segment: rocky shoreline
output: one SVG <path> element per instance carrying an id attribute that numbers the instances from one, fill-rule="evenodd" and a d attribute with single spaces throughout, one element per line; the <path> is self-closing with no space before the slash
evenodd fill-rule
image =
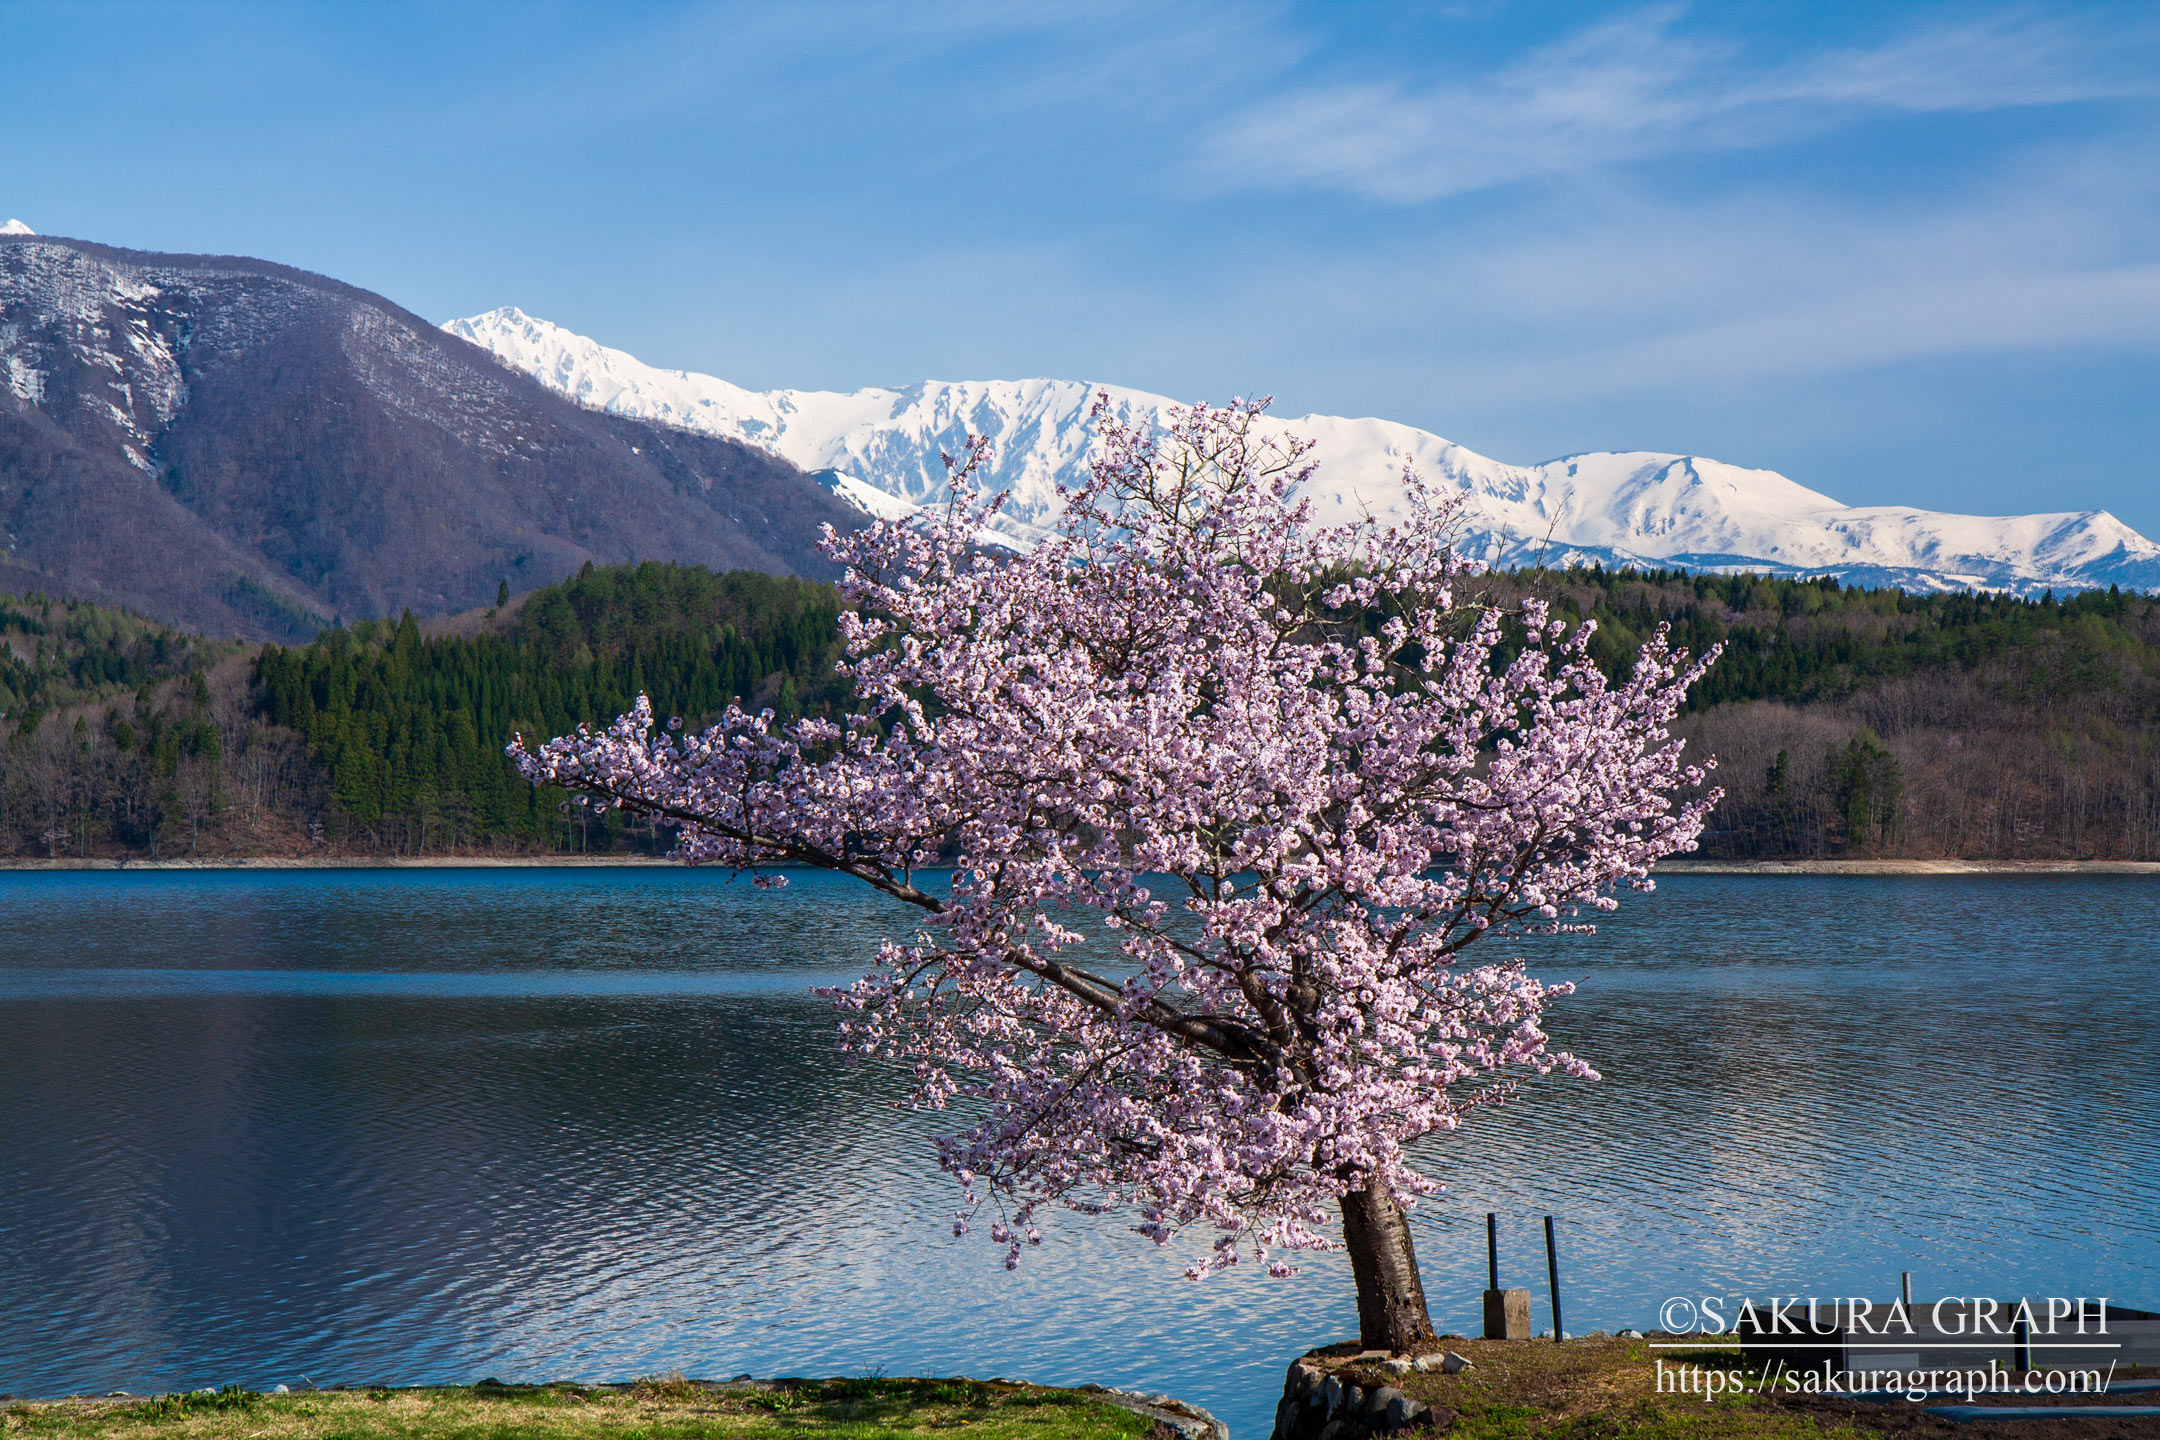
<path id="1" fill-rule="evenodd" d="M 1151 1394 L 1084 1383 L 1074 1389 L 1152 1420 L 1174 1431 L 1184 1440 L 1231 1440 L 1228 1426 L 1206 1410 L 1163 1394 Z"/>

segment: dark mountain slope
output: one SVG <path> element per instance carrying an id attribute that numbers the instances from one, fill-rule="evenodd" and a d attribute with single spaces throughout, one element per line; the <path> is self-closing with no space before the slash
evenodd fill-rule
<path id="1" fill-rule="evenodd" d="M 697 498 L 714 508 L 784 562 L 793 573 L 814 578 L 838 579 L 840 571 L 815 545 L 820 526 L 827 522 L 844 531 L 864 524 L 867 517 L 786 460 L 749 445 L 616 415 L 593 416 L 622 443 L 631 446 L 678 494 Z M 782 573 L 777 567 L 756 566 L 770 573 Z"/>
<path id="2" fill-rule="evenodd" d="M 199 633 L 300 638 L 316 632 L 327 619 L 313 596 L 256 556 L 217 533 L 109 448 L 90 449 L 33 408 L 10 409 L 6 392 L 0 392 L 0 569 L 0 592 L 43 593 L 134 610 Z"/>
<path id="3" fill-rule="evenodd" d="M 147 254 L 43 236 L 0 240 L 0 523 L 7 531 L 0 586 L 92 598 L 205 632 L 293 639 L 332 617 L 451 612 L 486 603 L 504 578 L 517 590 L 554 581 L 584 565 L 650 558 L 823 577 L 832 569 L 813 548 L 818 523 L 858 524 L 860 516 L 792 466 L 746 447 L 587 413 L 379 296 L 282 266 L 247 259 Z"/>

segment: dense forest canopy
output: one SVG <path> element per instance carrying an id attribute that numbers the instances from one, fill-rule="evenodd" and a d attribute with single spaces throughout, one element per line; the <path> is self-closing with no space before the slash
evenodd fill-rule
<path id="1" fill-rule="evenodd" d="M 1659 623 L 1670 623 L 1676 641 L 1698 653 L 1715 642 L 1726 646 L 1719 663 L 1690 697 L 1695 710 L 1758 699 L 1802 703 L 1841 699 L 1876 681 L 1934 671 L 1970 672 L 2014 658 L 2030 699 L 2119 688 L 2128 680 L 2124 660 L 2151 679 L 2160 610 L 2151 598 L 2110 591 L 2026 600 L 2003 594 L 1962 592 L 1916 595 L 1893 589 L 1849 589 L 1828 578 L 1800 581 L 1663 571 L 1517 572 L 1507 579 L 1521 589 L 1556 595 L 1574 617 L 1593 616 L 1601 625 L 1596 652 L 1608 671 L 1632 657 L 1645 635 Z"/>
<path id="2" fill-rule="evenodd" d="M 0 595 L 0 728 L 7 733 L 35 732 L 48 712 L 65 709 L 119 691 L 159 683 L 201 669 L 246 647 L 234 642 L 207 641 L 121 610 L 42 596 L 15 597 Z"/>
<path id="3" fill-rule="evenodd" d="M 1576 615 L 1599 619 L 1598 653 L 1607 666 L 1623 662 L 1651 627 L 1665 621 L 1690 648 L 1723 642 L 1724 654 L 1692 699 L 1684 733 L 1719 759 L 1726 796 L 1703 839 L 1703 854 L 1717 858 L 1873 856 L 2160 859 L 2160 600 L 2116 590 L 2025 600 L 2002 595 L 1844 588 L 1832 581 L 1590 570 L 1512 575 L 1501 583 L 1551 594 Z"/>
<path id="4" fill-rule="evenodd" d="M 499 840 L 543 845 L 564 834 L 560 796 L 536 791 L 519 777 L 502 752 L 515 733 L 542 738 L 623 712 L 642 691 L 666 712 L 698 722 L 739 697 L 795 716 L 809 695 L 820 707 L 834 697 L 838 593 L 829 585 L 741 570 L 717 575 L 701 568 L 649 563 L 603 570 L 588 566 L 565 584 L 533 593 L 502 633 L 424 638 L 411 616 L 332 632 L 302 648 L 265 647 L 256 666 L 261 717 L 304 736 L 324 769 L 332 819 L 342 832 L 415 849 Z M 621 817 L 609 816 L 599 837 L 582 823 L 570 838 L 578 845 L 617 842 Z"/>
<path id="5" fill-rule="evenodd" d="M 513 733 L 544 737 L 613 717 L 646 690 L 659 710 L 697 724 L 736 697 L 790 715 L 840 706 L 834 587 L 799 579 L 653 563 L 584 571 L 500 611 L 422 626 L 408 617 L 330 630 L 304 646 L 245 648 L 195 639 L 120 612 L 38 598 L 0 601 L 0 854 L 347 853 L 665 849 L 670 836 L 579 811 L 567 797 L 526 787 L 501 753 Z M 1727 796 L 1704 843 L 1707 856 L 1940 856 L 2160 858 L 2160 600 L 2112 591 L 2034 600 L 1966 593 L 1926 595 L 1759 577 L 1593 570 L 1511 572 L 1487 578 L 1495 600 L 1539 593 L 1573 617 L 1599 621 L 1598 656 L 1609 668 L 1625 663 L 1660 622 L 1692 649 L 1723 642 L 1725 654 L 1693 699 L 1685 733 L 1719 757 Z"/>
<path id="6" fill-rule="evenodd" d="M 249 646 L 194 637 L 127 612 L 33 594 L 0 598 L 0 854 L 154 850 L 163 839 L 198 845 L 221 810 L 219 779 L 227 764 L 222 727 L 212 718 L 210 678 L 222 667 L 231 672 Z"/>

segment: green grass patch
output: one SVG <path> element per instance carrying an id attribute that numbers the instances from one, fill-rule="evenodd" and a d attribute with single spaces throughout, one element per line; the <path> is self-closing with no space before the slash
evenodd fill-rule
<path id="1" fill-rule="evenodd" d="M 706 1440 L 710 1437 L 798 1435 L 863 1440 L 966 1436 L 968 1440 L 1141 1440 L 1151 1434 L 1151 1421 L 1082 1393 L 997 1382 L 932 1379 L 839 1379 L 710 1385 L 666 1376 L 619 1388 L 568 1385 L 399 1388 L 265 1395 L 239 1390 L 148 1398 L 19 1403 L 0 1409 L 0 1436 L 42 1440 L 481 1440 Z"/>

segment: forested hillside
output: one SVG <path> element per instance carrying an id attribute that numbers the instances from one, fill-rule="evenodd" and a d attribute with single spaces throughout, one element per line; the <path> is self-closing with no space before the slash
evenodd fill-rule
<path id="1" fill-rule="evenodd" d="M 585 721 L 613 719 L 645 691 L 661 712 L 702 722 L 737 697 L 791 716 L 833 697 L 838 594 L 831 586 L 743 570 L 717 575 L 703 569 L 651 563 L 583 573 L 532 596 L 502 632 L 426 639 L 411 617 L 334 632 L 301 649 L 265 648 L 258 662 L 257 708 L 264 719 L 307 738 L 326 781 L 327 816 L 338 838 L 417 853 L 481 843 L 587 848 L 623 844 L 620 814 L 608 815 L 597 832 L 557 794 L 536 791 L 519 777 L 502 752 L 513 733 L 545 739 Z"/>
<path id="2" fill-rule="evenodd" d="M 1723 642 L 1724 653 L 1696 695 L 1682 733 L 1720 760 L 1717 782 L 1728 792 L 1703 843 L 1705 857 L 1828 856 L 2160 859 L 2160 601 L 2112 590 L 2059 600 L 1842 588 L 1833 582 L 1594 571 L 1510 576 L 1511 586 L 1537 589 L 1600 623 L 1597 653 L 1610 670 L 1661 620 L 1692 650 Z"/>
<path id="3" fill-rule="evenodd" d="M 43 597 L 0 597 L 0 854 L 85 855 L 197 846 L 227 817 L 251 767 L 259 771 L 266 754 L 233 755 L 226 736 L 249 734 L 243 714 L 228 702 L 221 717 L 213 703 L 210 678 L 223 672 L 230 688 L 244 677 L 246 645 L 197 638 L 122 611 Z"/>
<path id="4" fill-rule="evenodd" d="M 171 679 L 243 650 L 244 646 L 230 642 L 207 641 L 125 612 L 40 596 L 24 599 L 0 595 L 0 717 L 17 729 L 35 730 L 46 712 L 66 708 L 97 696 Z"/>
<path id="5" fill-rule="evenodd" d="M 589 718 L 611 719 L 642 689 L 671 712 L 702 721 L 736 696 L 790 714 L 832 699 L 838 594 L 831 586 L 754 572 L 649 564 L 584 571 L 501 610 L 423 628 L 410 617 L 331 630 L 302 648 L 203 641 L 118 611 L 42 598 L 0 602 L 0 856 L 358 855 L 666 847 L 666 834 L 622 834 L 620 816 L 592 817 L 524 784 L 502 753 L 513 732 L 550 736 Z"/>
<path id="6" fill-rule="evenodd" d="M 542 737 L 620 713 L 644 689 L 660 711 L 698 724 L 737 696 L 788 715 L 838 704 L 835 589 L 801 579 L 646 563 L 596 570 L 455 622 L 366 622 L 294 647 L 209 644 L 114 611 L 43 601 L 0 602 L 0 855 L 407 854 L 665 849 L 669 837 L 527 787 L 501 753 L 513 732 Z M 1592 570 L 1494 576 L 1489 591 L 1503 603 L 1534 591 L 1599 624 L 1597 655 L 1618 668 L 1659 622 L 1689 647 L 1726 646 L 1682 726 L 1693 744 L 1718 756 L 1726 797 L 1704 842 L 1708 857 L 2160 858 L 2160 601 L 2102 591 L 2063 601 L 1840 588 L 1836 583 Z"/>

